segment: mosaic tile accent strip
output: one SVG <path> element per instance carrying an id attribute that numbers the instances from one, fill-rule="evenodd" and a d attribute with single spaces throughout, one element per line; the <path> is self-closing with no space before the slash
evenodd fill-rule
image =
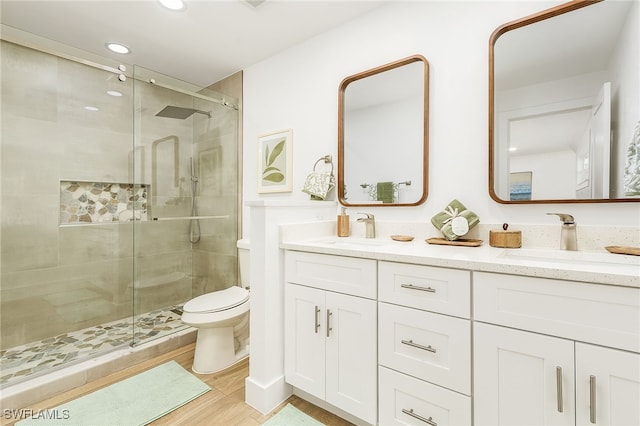
<path id="1" fill-rule="evenodd" d="M 134 220 L 147 221 L 147 185 L 139 184 L 105 183 L 70 181 L 60 181 L 60 225 L 73 224 L 127 222 Z"/>
<path id="2" fill-rule="evenodd" d="M 44 373 L 51 369 L 73 362 L 84 361 L 97 354 L 104 353 L 119 347 L 130 345 L 134 341 L 138 344 L 174 333 L 187 327 L 180 319 L 182 312 L 182 305 L 176 305 L 167 308 L 153 311 L 130 318 L 120 320 L 64 334 L 0 351 L 0 388 L 14 384 Z"/>

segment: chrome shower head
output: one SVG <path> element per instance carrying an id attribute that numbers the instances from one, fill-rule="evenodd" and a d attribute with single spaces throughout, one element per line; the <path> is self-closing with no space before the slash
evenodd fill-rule
<path id="1" fill-rule="evenodd" d="M 205 115 L 211 118 L 211 112 L 203 111 L 195 109 L 189 108 L 180 107 L 172 106 L 166 106 L 165 108 L 156 114 L 156 116 L 161 117 L 173 118 L 178 119 L 185 119 L 191 116 L 192 114 L 197 113 Z"/>

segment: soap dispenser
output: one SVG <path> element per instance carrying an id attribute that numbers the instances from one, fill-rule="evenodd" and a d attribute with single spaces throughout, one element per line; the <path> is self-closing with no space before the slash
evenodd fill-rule
<path id="1" fill-rule="evenodd" d="M 337 217 L 337 235 L 340 237 L 348 237 L 350 232 L 350 228 L 349 217 L 346 213 L 346 208 L 342 207 L 341 213 Z"/>

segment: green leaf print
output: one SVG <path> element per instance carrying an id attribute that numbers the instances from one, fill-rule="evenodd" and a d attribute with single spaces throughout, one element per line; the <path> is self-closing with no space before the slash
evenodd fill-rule
<path id="1" fill-rule="evenodd" d="M 282 182 L 284 179 L 284 175 L 281 173 L 277 172 L 264 176 L 263 175 L 263 180 L 264 180 L 277 183 Z"/>
<path id="2" fill-rule="evenodd" d="M 282 153 L 285 147 L 286 139 L 282 139 L 277 143 L 270 152 L 268 144 L 265 148 L 265 168 L 262 173 L 262 180 L 274 183 L 279 183 L 284 181 L 285 177 L 281 169 L 273 165 Z"/>
<path id="3" fill-rule="evenodd" d="M 268 158 L 266 165 L 269 166 L 273 164 L 277 158 L 282 152 L 284 148 L 285 142 L 283 138 L 273 149 L 273 150 Z M 268 155 L 268 151 L 267 149 L 267 153 Z"/>

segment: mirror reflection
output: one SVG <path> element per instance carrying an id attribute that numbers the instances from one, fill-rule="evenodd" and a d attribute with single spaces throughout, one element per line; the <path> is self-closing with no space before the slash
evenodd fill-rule
<path id="1" fill-rule="evenodd" d="M 428 63 L 424 57 L 416 55 L 347 78 L 341 83 L 339 92 L 338 177 L 338 194 L 340 203 L 347 206 L 385 206 L 418 205 L 426 201 L 427 191 L 426 166 L 427 162 L 428 78 Z"/>
<path id="2" fill-rule="evenodd" d="M 490 38 L 490 194 L 496 201 L 506 203 L 631 201 L 625 194 L 624 181 L 627 156 L 639 115 L 639 56 L 640 46 L 638 1 L 595 1 L 571 2 L 499 27 Z"/>

